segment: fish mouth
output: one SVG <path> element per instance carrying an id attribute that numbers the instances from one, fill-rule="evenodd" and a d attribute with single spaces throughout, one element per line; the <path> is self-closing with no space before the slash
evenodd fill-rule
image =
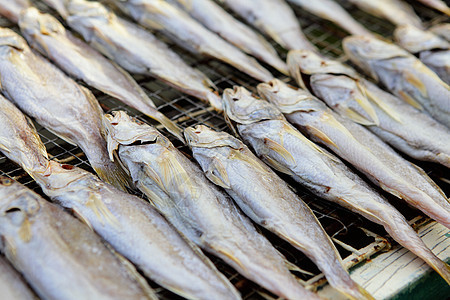
<path id="1" fill-rule="evenodd" d="M 195 146 L 196 146 L 200 143 L 199 134 L 201 134 L 203 125 L 197 125 L 194 127 L 187 127 L 184 131 L 184 136 L 187 143 L 190 147 Z"/>

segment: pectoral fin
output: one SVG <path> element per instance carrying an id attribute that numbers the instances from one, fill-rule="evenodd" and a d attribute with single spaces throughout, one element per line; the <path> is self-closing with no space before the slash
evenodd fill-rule
<path id="1" fill-rule="evenodd" d="M 414 74 L 408 71 L 404 71 L 404 77 L 407 82 L 419 90 L 421 94 L 425 97 L 428 97 L 428 94 L 427 89 L 423 82 Z"/>
<path id="2" fill-rule="evenodd" d="M 337 148 L 339 148 L 332 140 L 331 138 L 330 138 L 324 133 L 320 130 L 312 126 L 308 125 L 306 127 L 309 132 L 317 138 L 321 140 L 325 145 Z"/>
<path id="3" fill-rule="evenodd" d="M 410 95 L 403 91 L 398 91 L 400 98 L 404 100 L 407 103 L 419 110 L 423 110 L 423 109 L 422 105 L 418 102 L 412 97 Z"/>
<path id="4" fill-rule="evenodd" d="M 88 201 L 87 201 L 85 205 L 91 209 L 100 221 L 102 225 L 109 224 L 115 227 L 119 227 L 119 223 L 115 216 L 114 216 L 106 206 L 95 192 L 90 192 Z"/>
<path id="5" fill-rule="evenodd" d="M 365 90 L 365 92 L 367 96 L 370 100 L 374 102 L 387 114 L 393 119 L 398 122 L 401 123 L 402 123 L 400 115 L 399 115 L 390 107 L 385 103 L 385 101 L 373 93 L 367 90 Z"/>
<path id="6" fill-rule="evenodd" d="M 262 166 L 260 161 L 254 159 L 249 155 L 248 154 L 241 152 L 245 150 L 241 149 L 239 149 L 233 151 L 230 157 L 232 159 L 239 160 L 245 162 L 253 168 L 263 172 L 264 172 L 268 171 Z"/>
<path id="7" fill-rule="evenodd" d="M 89 221 L 77 208 L 72 208 L 72 210 L 77 217 L 92 230 L 93 230 L 92 224 Z"/>
<path id="8" fill-rule="evenodd" d="M 31 238 L 31 227 L 28 218 L 25 218 L 25 219 L 21 225 L 21 226 L 18 233 L 19 233 L 19 237 L 21 238 L 23 242 L 27 243 Z"/>
<path id="9" fill-rule="evenodd" d="M 213 161 L 210 167 L 210 168 L 205 174 L 207 178 L 217 185 L 223 187 L 221 188 L 229 189 L 231 188 L 229 178 L 226 170 L 222 163 L 218 160 L 214 158 L 213 157 Z"/>
<path id="10" fill-rule="evenodd" d="M 286 167 L 270 157 L 265 155 L 263 155 L 263 158 L 266 162 L 269 165 L 274 169 L 280 172 L 288 175 L 293 176 L 294 174 L 291 170 Z"/>
<path id="11" fill-rule="evenodd" d="M 237 264 L 241 269 L 245 271 L 247 270 L 246 268 L 237 257 L 233 256 L 233 254 L 228 252 L 227 250 L 221 249 L 216 249 L 214 250 L 223 255 Z"/>
<path id="12" fill-rule="evenodd" d="M 294 158 L 289 152 L 289 151 L 284 148 L 283 146 L 276 142 L 270 139 L 266 138 L 264 138 L 264 142 L 267 146 L 268 148 L 282 157 L 290 164 L 294 164 L 294 166 L 296 162 Z"/>

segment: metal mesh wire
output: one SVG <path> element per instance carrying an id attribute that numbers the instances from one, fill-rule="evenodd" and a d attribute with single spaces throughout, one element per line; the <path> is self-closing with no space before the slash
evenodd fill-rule
<path id="1" fill-rule="evenodd" d="M 372 254 L 381 250 L 388 243 L 380 236 L 386 236 L 386 232 L 379 226 L 372 223 L 353 213 L 334 204 L 322 201 L 301 188 L 288 178 L 283 178 L 297 190 L 299 194 L 311 208 L 329 235 L 339 241 L 337 246 L 342 257 L 347 257 L 346 261 L 354 264 L 359 258 L 352 254 L 351 249 L 364 249 L 363 253 Z M 220 130 L 229 131 L 223 116 L 213 111 L 206 105 L 193 97 L 187 96 L 149 77 L 137 76 L 135 78 L 153 100 L 161 111 L 184 128 L 199 124 L 205 124 Z M 180 48 L 163 37 L 159 36 L 189 64 L 201 70 L 214 82 L 220 92 L 235 85 L 241 85 L 254 92 L 258 82 L 228 66 L 211 59 L 193 55 Z M 341 41 L 347 34 L 335 25 L 311 15 L 298 8 L 294 8 L 306 35 L 321 51 L 325 55 L 344 60 Z M 312 262 L 296 249 L 263 228 L 257 227 L 290 262 L 307 272 L 293 272 L 308 288 L 315 289 L 322 283 L 320 272 Z M 36 124 L 39 133 L 52 159 L 69 163 L 87 170 L 93 171 L 79 147 L 71 145 L 40 126 Z M 237 273 L 217 258 L 210 257 L 218 267 L 240 291 L 244 299 L 261 299 L 270 294 Z M 369 29 L 386 37 L 390 37 L 394 29 L 393 25 L 365 13 L 353 7 L 345 1 L 339 1 L 355 18 Z M 39 187 L 21 168 L 0 154 L 0 174 L 15 179 L 40 193 Z M 152 120 L 118 101 L 97 91 L 93 91 L 106 113 L 115 110 L 124 110 L 145 122 L 155 124 Z M 427 26 L 449 20 L 426 7 L 416 3 L 411 3 Z M 449 186 L 438 179 L 445 174 L 445 170 L 435 165 L 416 162 L 427 170 L 431 170 L 430 175 L 448 190 Z M 421 214 L 417 211 L 406 207 L 390 196 L 382 192 L 409 219 Z M 161 299 L 178 299 L 179 297 L 152 283 Z M 289 78 L 266 66 L 278 77 L 286 82 L 290 82 Z M 172 139 L 175 145 L 189 156 L 189 149 Z M 5 19 L 0 18 L 0 25 L 18 30 Z M 286 51 L 273 43 L 282 58 L 286 58 Z M 53 12 L 40 2 L 35 3 L 42 11 Z M 364 228 L 375 234 L 369 235 L 360 228 Z M 166 136 L 170 135 L 163 130 Z M 421 221 L 427 219 L 422 217 Z"/>

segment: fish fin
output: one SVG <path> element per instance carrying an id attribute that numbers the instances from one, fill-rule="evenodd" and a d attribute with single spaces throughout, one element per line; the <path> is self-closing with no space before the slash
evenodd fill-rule
<path id="1" fill-rule="evenodd" d="M 168 192 L 163 182 L 160 177 L 150 166 L 146 165 L 143 169 L 146 176 L 153 180 L 160 189 L 167 193 L 169 193 Z"/>
<path id="2" fill-rule="evenodd" d="M 349 119 L 356 123 L 367 126 L 376 125 L 372 120 L 370 120 L 358 112 L 351 108 L 345 108 L 345 109 L 343 112 L 344 115 Z"/>
<path id="3" fill-rule="evenodd" d="M 264 155 L 263 154 L 263 158 L 266 162 L 269 165 L 274 169 L 282 173 L 292 176 L 295 174 L 289 169 L 277 161 L 268 156 Z"/>
<path id="4" fill-rule="evenodd" d="M 135 266 L 127 259 L 116 251 L 112 246 L 106 243 L 107 244 L 105 244 L 109 251 L 111 251 L 114 256 L 120 261 L 121 265 L 123 265 L 126 270 L 128 274 L 140 287 L 143 291 L 148 297 L 149 300 L 158 300 L 158 297 L 157 297 L 155 292 L 149 285 L 146 279 L 137 271 Z"/>
<path id="5" fill-rule="evenodd" d="M 294 158 L 289 152 L 287 149 L 286 149 L 280 144 L 268 138 L 264 138 L 264 142 L 270 150 L 274 151 L 276 153 L 282 157 L 290 164 L 296 165 L 296 162 Z"/>
<path id="6" fill-rule="evenodd" d="M 448 199 L 443 190 L 432 180 L 424 170 L 415 164 L 410 162 L 410 163 L 420 174 L 426 180 L 427 180 L 430 185 L 431 185 L 448 201 Z"/>
<path id="7" fill-rule="evenodd" d="M 300 268 L 296 265 L 292 263 L 285 258 L 283 258 L 285 265 L 290 271 L 293 271 L 297 272 L 311 276 L 314 276 L 314 274 L 305 270 L 304 270 Z"/>
<path id="8" fill-rule="evenodd" d="M 215 184 L 225 189 L 231 189 L 230 182 L 226 169 L 223 165 L 218 159 L 214 158 L 213 159 L 209 169 L 205 172 L 206 177 L 210 180 Z"/>
<path id="9" fill-rule="evenodd" d="M 394 120 L 398 122 L 399 123 L 403 123 L 400 116 L 391 108 L 384 102 L 384 100 L 377 96 L 373 93 L 366 89 L 365 88 L 365 93 L 368 98 L 372 101 L 376 103 L 380 108 Z M 378 119 L 377 118 L 378 123 L 376 124 L 378 127 L 379 123 Z"/>
<path id="10" fill-rule="evenodd" d="M 32 120 L 28 117 L 26 115 L 26 121 L 28 125 L 30 128 L 32 134 L 35 138 L 35 139 L 38 143 L 39 152 L 48 160 L 48 154 L 46 148 L 41 139 Z"/>
<path id="11" fill-rule="evenodd" d="M 403 195 L 399 192 L 398 191 L 388 187 L 384 184 L 383 183 L 378 181 L 378 183 L 382 189 L 391 194 L 400 199 L 405 199 L 405 196 Z"/>
<path id="12" fill-rule="evenodd" d="M 101 221 L 102 225 L 109 224 L 117 228 L 120 228 L 119 223 L 117 219 L 116 218 L 106 206 L 95 192 L 90 192 L 89 197 L 85 205 L 91 209 L 100 221 Z"/>
<path id="13" fill-rule="evenodd" d="M 424 84 L 417 76 L 407 70 L 403 72 L 404 77 L 406 81 L 420 91 L 420 92 L 424 97 L 428 97 L 428 93 L 425 85 Z"/>
<path id="14" fill-rule="evenodd" d="M 233 254 L 228 252 L 227 250 L 218 248 L 216 247 L 212 247 L 214 250 L 223 255 L 227 258 L 236 263 L 240 268 L 246 272 L 247 270 L 247 269 L 244 265 L 237 257 L 233 256 Z"/>
<path id="15" fill-rule="evenodd" d="M 355 100 L 365 112 L 369 115 L 372 120 L 373 123 L 378 126 L 379 124 L 379 119 L 375 110 L 369 101 L 367 96 L 368 92 L 367 90 L 359 80 L 355 80 L 356 85 L 357 87 L 364 97 L 362 98 L 356 97 Z"/>
<path id="16" fill-rule="evenodd" d="M 414 99 L 414 98 L 404 91 L 399 91 L 399 97 L 405 101 L 405 102 L 419 110 L 423 110 L 423 108 L 421 104 Z"/>
<path id="17" fill-rule="evenodd" d="M 260 160 L 256 159 L 256 161 L 252 156 L 254 155 L 248 150 L 246 150 L 250 152 L 250 155 L 243 153 L 241 149 L 239 149 L 237 150 L 232 151 L 230 158 L 232 159 L 239 160 L 245 162 L 253 168 L 263 172 L 267 172 L 267 168 L 266 170 L 261 164 Z"/>
<path id="18" fill-rule="evenodd" d="M 93 229 L 92 225 L 89 221 L 81 212 L 81 211 L 74 207 L 73 206 L 72 210 L 75 215 L 85 224 L 93 231 Z"/>
<path id="19" fill-rule="evenodd" d="M 16 247 L 13 239 L 5 235 L 4 237 L 3 235 L 3 240 L 2 251 L 5 255 L 5 256 L 10 258 L 10 260 L 12 255 L 12 258 L 16 257 L 17 252 L 17 248 Z"/>
<path id="20" fill-rule="evenodd" d="M 182 129 L 174 122 L 158 111 L 154 110 L 157 111 L 153 114 L 146 113 L 146 115 L 157 121 L 161 124 L 172 134 L 177 138 L 184 144 L 186 144 L 186 143 L 183 136 L 183 129 Z"/>
<path id="21" fill-rule="evenodd" d="M 116 161 L 114 162 L 108 161 L 104 163 L 100 164 L 93 164 L 91 161 L 91 165 L 94 170 L 101 179 L 121 190 L 126 191 L 126 187 L 133 187 L 128 171 L 122 167 L 120 163 Z"/>
<path id="22" fill-rule="evenodd" d="M 30 241 L 31 237 L 31 229 L 30 222 L 26 216 L 18 232 L 19 236 L 22 241 L 26 243 Z"/>
<path id="23" fill-rule="evenodd" d="M 325 145 L 330 146 L 337 148 L 339 148 L 332 140 L 331 138 L 330 138 L 324 133 L 320 130 L 312 126 L 308 125 L 306 125 L 307 130 L 313 133 L 312 134 L 312 135 L 321 140 Z"/>

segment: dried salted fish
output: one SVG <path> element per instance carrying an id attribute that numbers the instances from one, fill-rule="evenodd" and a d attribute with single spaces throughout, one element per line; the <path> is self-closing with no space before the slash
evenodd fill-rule
<path id="1" fill-rule="evenodd" d="M 29 0 L 0 0 L 0 14 L 15 23 L 17 23 L 21 11 L 31 6 L 31 4 Z"/>
<path id="2" fill-rule="evenodd" d="M 2 299 L 9 300 L 19 299 L 24 300 L 33 300 L 37 298 L 27 285 L 20 274 L 15 270 L 12 267 L 3 257 L 0 257 L 0 292 Z"/>

